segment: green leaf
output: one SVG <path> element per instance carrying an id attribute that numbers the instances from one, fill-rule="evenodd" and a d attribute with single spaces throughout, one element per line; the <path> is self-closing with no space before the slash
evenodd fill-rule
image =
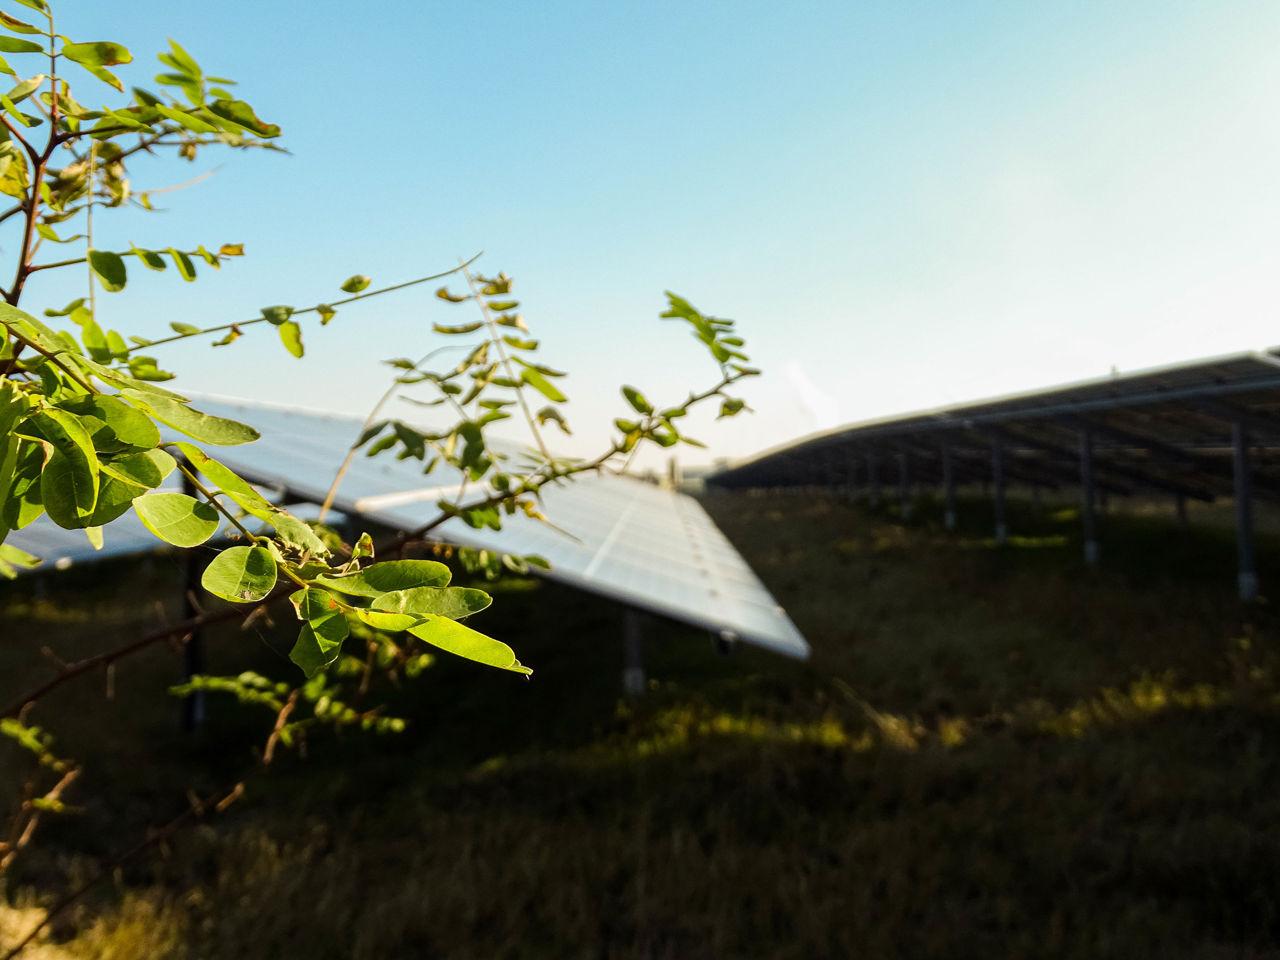
<path id="1" fill-rule="evenodd" d="M 633 387 L 624 385 L 621 389 L 624 396 L 633 409 L 642 414 L 651 414 L 653 411 L 653 407 L 647 399 L 640 391 Z"/>
<path id="2" fill-rule="evenodd" d="M 469 323 L 460 325 L 446 325 L 438 323 L 433 323 L 433 328 L 434 332 L 447 335 L 454 335 L 471 333 L 479 329 L 483 326 L 483 321 Z"/>
<path id="3" fill-rule="evenodd" d="M 494 312 L 501 313 L 513 310 L 519 306 L 519 302 L 514 300 L 490 300 L 488 304 L 489 309 Z"/>
<path id="4" fill-rule="evenodd" d="M 448 567 L 442 563 L 426 560 L 395 560 L 372 564 L 353 574 L 340 577 L 318 576 L 315 581 L 328 588 L 343 594 L 375 598 L 392 592 L 420 587 L 443 587 L 448 585 L 451 575 Z"/>
<path id="5" fill-rule="evenodd" d="M 143 413 L 114 396 L 99 394 L 63 402 L 60 406 L 74 413 L 89 432 L 95 450 L 105 453 L 122 453 L 131 448 L 135 450 L 148 450 L 160 444 L 160 433 L 151 419 Z"/>
<path id="6" fill-rule="evenodd" d="M 198 134 L 217 133 L 217 127 L 190 113 L 162 103 L 157 103 L 154 108 L 163 116 Z"/>
<path id="7" fill-rule="evenodd" d="M 408 632 L 426 642 L 456 655 L 495 667 L 529 676 L 533 671 L 521 664 L 510 647 L 452 620 L 437 616 L 428 616 L 427 623 L 409 628 Z"/>
<path id="8" fill-rule="evenodd" d="M 12 37 L 0 36 L 0 53 L 45 53 L 44 47 L 37 43 Z"/>
<path id="9" fill-rule="evenodd" d="M 406 614 L 380 611 L 364 608 L 356 608 L 356 615 L 361 621 L 376 629 L 394 633 L 403 631 L 424 622 L 424 618 Z"/>
<path id="10" fill-rule="evenodd" d="M 335 316 L 337 311 L 330 304 L 319 304 L 315 308 L 320 317 L 322 326 L 326 326 Z"/>
<path id="11" fill-rule="evenodd" d="M 349 630 L 345 616 L 337 601 L 326 591 L 309 587 L 291 596 L 291 600 L 304 623 L 289 658 L 301 668 L 306 676 L 312 677 L 333 662 L 340 654 L 342 643 L 347 637 Z"/>
<path id="12" fill-rule="evenodd" d="M 40 477 L 40 498 L 50 518 L 58 525 L 66 529 L 78 529 L 89 525 L 98 498 L 99 486 L 97 475 L 91 473 L 83 461 L 55 452 L 45 465 Z"/>
<path id="13" fill-rule="evenodd" d="M 345 292 L 354 294 L 362 292 L 370 286 L 371 282 L 371 278 L 366 275 L 354 275 L 345 280 L 341 285 L 341 289 Z"/>
<path id="14" fill-rule="evenodd" d="M 153 489 L 160 486 L 176 467 L 176 462 L 172 456 L 165 451 L 157 448 L 136 453 L 108 462 L 101 463 L 102 472 L 123 482 L 146 489 Z"/>
<path id="15" fill-rule="evenodd" d="M 459 620 L 485 609 L 491 604 L 492 598 L 482 590 L 472 588 L 452 587 L 419 587 L 387 593 L 375 598 L 371 606 L 373 610 L 413 615 L 421 618 L 430 615 L 443 616 L 453 620 Z"/>
<path id="16" fill-rule="evenodd" d="M 155 251 L 140 249 L 135 246 L 131 246 L 130 252 L 149 269 L 157 271 L 163 271 L 167 269 L 167 265 L 161 254 Z"/>
<path id="17" fill-rule="evenodd" d="M 113 87 L 123 93 L 123 85 L 119 78 L 103 67 L 98 66 L 82 62 L 81 67 L 101 81 Z M 99 126 L 104 125 L 100 120 Z M 107 125 L 110 125 L 110 121 L 107 121 Z"/>
<path id="18" fill-rule="evenodd" d="M 76 356 L 69 358 L 87 373 L 120 390 L 122 396 L 127 389 L 150 396 L 164 397 L 172 400 L 186 402 L 186 398 L 179 394 L 143 381 L 85 357 Z M 0 316 L 3 312 L 4 304 L 0 303 Z"/>
<path id="19" fill-rule="evenodd" d="M 262 316 L 270 323 L 278 326 L 289 320 L 295 310 L 292 306 L 279 305 L 261 308 Z"/>
<path id="20" fill-rule="evenodd" d="M 454 303 L 459 303 L 471 299 L 467 296 L 461 296 L 452 294 L 447 287 L 443 286 L 436 290 L 436 297 L 443 300 Z"/>
<path id="21" fill-rule="evenodd" d="M 19 147 L 11 141 L 0 142 L 0 192 L 20 200 L 26 199 L 29 182 L 29 175 L 26 157 Z"/>
<path id="22" fill-rule="evenodd" d="M 60 52 L 62 56 L 86 67 L 95 67 L 112 66 L 131 62 L 133 58 L 130 52 L 120 44 L 107 41 L 95 41 L 97 42 L 65 43 Z"/>
<path id="23" fill-rule="evenodd" d="M 732 417 L 744 409 L 746 409 L 746 405 L 744 400 L 732 397 L 723 399 L 717 419 L 728 417 Z"/>
<path id="24" fill-rule="evenodd" d="M 67 304 L 64 308 L 58 309 L 47 308 L 43 311 L 44 316 L 52 318 L 57 317 L 68 316 L 85 305 L 86 299 L 82 297 L 74 300 Z"/>
<path id="25" fill-rule="evenodd" d="M 10 103 L 15 105 L 23 101 L 42 85 L 46 79 L 44 74 L 39 74 L 20 82 L 11 89 L 6 95 Z M 0 12 L 0 17 L 4 16 Z"/>
<path id="26" fill-rule="evenodd" d="M 105 475 L 102 479 L 96 504 L 91 515 L 83 519 L 82 524 L 85 528 L 100 527 L 118 518 L 128 511 L 136 498 L 146 493 L 147 488 L 139 485 L 122 481 L 111 475 Z"/>
<path id="27" fill-rule="evenodd" d="M 122 258 L 115 252 L 92 249 L 88 253 L 88 260 L 93 271 L 100 279 L 105 289 L 111 292 L 118 292 L 124 289 L 127 279 L 126 267 Z"/>
<path id="28" fill-rule="evenodd" d="M 280 136 L 280 126 L 263 122 L 256 115 L 250 105 L 241 100 L 225 99 L 217 99 L 208 105 L 208 109 L 213 115 L 230 124 L 248 131 L 261 138 L 268 139 Z"/>
<path id="29" fill-rule="evenodd" d="M 283 344 L 288 352 L 297 358 L 301 358 L 304 353 L 301 330 L 298 322 L 287 320 L 278 326 L 279 335 Z"/>
<path id="30" fill-rule="evenodd" d="M 175 333 L 185 336 L 195 335 L 202 331 L 198 326 L 184 322 L 172 321 L 169 325 Z"/>
<path id="31" fill-rule="evenodd" d="M 17 33 L 30 35 L 44 33 L 42 29 L 19 20 L 6 13 L 0 12 L 0 22 L 5 28 Z"/>
<path id="32" fill-rule="evenodd" d="M 171 247 L 166 250 L 174 262 L 175 266 L 183 280 L 189 282 L 193 282 L 196 278 L 196 270 L 189 256 L 183 252 Z"/>
<path id="33" fill-rule="evenodd" d="M 521 369 L 520 376 L 523 381 L 537 390 L 550 401 L 559 403 L 567 401 L 565 395 L 537 370 L 531 367 L 525 367 Z"/>
<path id="34" fill-rule="evenodd" d="M 195 439 L 218 445 L 230 446 L 251 442 L 258 439 L 260 435 L 254 428 L 236 421 L 203 413 L 177 400 L 132 389 L 121 390 L 122 397 L 130 403 L 164 423 Z"/>
<path id="35" fill-rule="evenodd" d="M 283 542 L 304 553 L 321 557 L 327 556 L 330 552 L 307 524 L 270 503 L 247 482 L 232 470 L 190 443 L 180 441 L 177 445 L 189 462 L 219 490 L 250 515 L 271 525 Z"/>
<path id="36" fill-rule="evenodd" d="M 146 381 L 164 381 L 173 379 L 175 375 L 158 367 L 154 357 L 135 355 L 130 357 L 127 363 L 132 375 L 139 380 Z"/>
<path id="37" fill-rule="evenodd" d="M 218 515 L 214 508 L 185 494 L 177 493 L 152 493 L 137 498 L 134 502 L 135 512 L 144 525 L 158 538 L 179 547 L 194 547 L 209 540 L 218 529 Z"/>
<path id="38" fill-rule="evenodd" d="M 39 558 L 11 544 L 0 544 L 0 574 L 12 580 L 16 575 L 15 568 L 34 569 L 41 563 Z"/>
<path id="39" fill-rule="evenodd" d="M 40 488 L 41 477 L 45 464 L 45 452 L 41 445 L 31 442 L 19 443 L 6 498 L 0 498 L 0 527 L 10 529 L 22 529 L 40 516 L 44 511 Z"/>
<path id="40" fill-rule="evenodd" d="M 201 582 L 205 590 L 225 600 L 239 603 L 259 601 L 269 595 L 277 583 L 277 568 L 275 560 L 270 551 L 260 546 L 234 546 L 219 553 L 204 571 Z"/>
<path id="41" fill-rule="evenodd" d="M 99 463 L 90 433 L 79 419 L 72 414 L 57 408 L 47 408 L 29 417 L 26 422 L 34 427 L 40 438 L 52 444 L 57 452 L 68 461 L 64 487 L 60 492 L 68 495 L 75 508 L 86 513 L 92 510 L 97 494 Z"/>

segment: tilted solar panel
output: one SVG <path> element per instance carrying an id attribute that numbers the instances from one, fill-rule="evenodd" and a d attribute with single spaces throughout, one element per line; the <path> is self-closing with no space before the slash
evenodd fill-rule
<path id="1" fill-rule="evenodd" d="M 538 554 L 552 563 L 548 578 L 792 657 L 807 658 L 809 646 L 789 618 L 697 502 L 690 497 L 629 477 L 602 473 L 543 489 L 544 512 L 556 528 L 522 516 L 505 517 L 502 531 L 476 530 L 455 517 L 431 532 L 434 538 L 458 545 L 517 555 Z M 251 423 L 263 434 L 256 443 L 210 451 L 250 481 L 302 501 L 321 502 L 344 455 L 361 429 L 358 419 L 206 397 L 196 404 L 206 412 Z M 399 530 L 416 530 L 436 515 L 435 500 L 456 498 L 461 475 L 442 466 L 424 477 L 421 462 L 384 456 L 371 459 L 357 454 L 335 499 L 334 509 Z M 9 542 L 52 561 L 77 562 L 96 556 L 81 532 L 62 530 L 44 518 L 11 536 Z M 156 548 L 156 542 L 130 514 L 105 528 L 106 554 L 121 554 Z"/>

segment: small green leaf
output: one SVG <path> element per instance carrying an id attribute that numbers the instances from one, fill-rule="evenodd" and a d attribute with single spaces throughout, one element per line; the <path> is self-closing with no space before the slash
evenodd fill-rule
<path id="1" fill-rule="evenodd" d="M 194 265 L 187 254 L 174 248 L 168 248 L 166 251 L 170 256 L 174 262 L 175 266 L 183 280 L 189 282 L 193 282 L 197 277 Z"/>
<path id="2" fill-rule="evenodd" d="M 258 118 L 250 105 L 241 100 L 225 99 L 218 99 L 209 104 L 207 108 L 213 115 L 232 125 L 247 130 L 257 136 L 267 139 L 279 136 L 280 130 L 278 125 L 266 123 Z"/>
<path id="3" fill-rule="evenodd" d="M 559 403 L 567 401 L 565 395 L 537 370 L 531 367 L 523 367 L 520 372 L 520 376 L 523 381 L 537 390 L 550 401 Z"/>
<path id="4" fill-rule="evenodd" d="M 95 67 L 112 66 L 132 62 L 132 55 L 126 48 L 117 43 L 106 41 L 97 42 L 65 43 L 60 52 L 62 56 L 86 67 Z"/>
<path id="5" fill-rule="evenodd" d="M 621 388 L 624 396 L 633 409 L 638 412 L 644 414 L 651 414 L 654 408 L 641 392 L 635 388 L 630 386 L 624 386 Z"/>
<path id="6" fill-rule="evenodd" d="M 346 280 L 341 284 L 341 288 L 344 292 L 355 294 L 362 292 L 370 286 L 371 282 L 371 278 L 366 275 L 353 275 Z"/>
<path id="7" fill-rule="evenodd" d="M 193 438 L 217 445 L 236 445 L 251 442 L 258 439 L 260 435 L 254 428 L 236 421 L 203 413 L 177 400 L 132 389 L 123 389 L 120 395 L 131 404 L 146 413 Z"/>
<path id="8" fill-rule="evenodd" d="M 0 52 L 5 53 L 41 53 L 45 52 L 43 47 L 37 43 L 12 37 L 0 36 Z"/>
<path id="9" fill-rule="evenodd" d="M 292 306 L 279 305 L 261 308 L 262 316 L 270 323 L 278 326 L 288 321 L 295 309 Z"/>
<path id="10" fill-rule="evenodd" d="M 375 598 L 371 606 L 375 610 L 406 614 L 422 617 L 429 615 L 439 615 L 454 620 L 459 620 L 485 609 L 493 601 L 488 594 L 479 589 L 456 587 L 418 587 L 387 593 Z"/>
<path id="11" fill-rule="evenodd" d="M 160 539 L 179 547 L 194 547 L 209 540 L 218 529 L 218 515 L 214 508 L 185 494 L 177 493 L 152 493 L 137 498 L 134 502 L 135 513 L 147 528 Z"/>
<path id="12" fill-rule="evenodd" d="M 287 320 L 278 326 L 279 335 L 283 344 L 288 352 L 297 358 L 301 358 L 304 353 L 301 330 L 298 322 Z"/>
<path id="13" fill-rule="evenodd" d="M 277 582 L 277 565 L 270 551 L 260 546 L 234 546 L 219 553 L 204 571 L 201 582 L 205 590 L 225 600 L 241 603 L 258 601 L 270 594 Z"/>
<path id="14" fill-rule="evenodd" d="M 153 489 L 159 487 L 176 467 L 176 462 L 172 456 L 165 451 L 157 448 L 128 455 L 117 460 L 101 463 L 101 469 L 104 474 L 143 489 Z"/>
<path id="15" fill-rule="evenodd" d="M 491 311 L 498 313 L 502 313 L 516 309 L 519 305 L 519 302 L 514 300 L 490 300 L 488 306 Z"/>
<path id="16" fill-rule="evenodd" d="M 196 335 L 202 331 L 198 326 L 184 322 L 172 321 L 169 325 L 175 333 L 185 336 Z"/>
<path id="17" fill-rule="evenodd" d="M 152 270 L 159 271 L 163 271 L 167 269 L 167 265 L 161 254 L 155 251 L 140 249 L 135 246 L 130 248 L 130 253 L 143 263 L 143 265 Z"/>
<path id="18" fill-rule="evenodd" d="M 322 326 L 326 326 L 333 318 L 337 314 L 335 308 L 328 304 L 319 304 L 315 308 L 320 317 Z"/>
<path id="19" fill-rule="evenodd" d="M 446 325 L 438 323 L 433 323 L 433 330 L 437 333 L 448 335 L 468 334 L 480 329 L 483 325 L 483 321 L 469 323 L 460 325 Z"/>
<path id="20" fill-rule="evenodd" d="M 351 557 L 352 560 L 357 560 L 365 558 L 372 558 L 374 555 L 374 545 L 371 537 L 368 532 L 362 532 L 355 545 L 352 550 Z"/>
<path id="21" fill-rule="evenodd" d="M 454 303 L 459 303 L 471 299 L 467 296 L 461 296 L 452 294 L 445 286 L 438 288 L 435 294 L 437 298 Z"/>
<path id="22" fill-rule="evenodd" d="M 529 676 L 533 671 L 521 664 L 510 647 L 452 620 L 437 616 L 428 616 L 427 623 L 409 628 L 409 633 L 431 644 L 456 655 L 495 667 Z"/>
<path id="23" fill-rule="evenodd" d="M 129 450 L 148 450 L 160 444 L 160 433 L 148 416 L 114 396 L 99 394 L 63 402 L 60 406 L 74 413 L 89 432 L 95 449 L 103 454 L 118 455 Z"/>
<path id="24" fill-rule="evenodd" d="M 309 587 L 292 595 L 290 599 L 304 623 L 289 657 L 308 677 L 312 677 L 333 662 L 339 654 L 349 631 L 344 613 L 337 601 L 327 591 Z"/>
<path id="25" fill-rule="evenodd" d="M 447 566 L 439 562 L 426 560 L 396 560 L 372 564 L 353 574 L 340 577 L 318 576 L 315 581 L 329 589 L 345 594 L 375 598 L 388 593 L 420 587 L 445 587 L 449 582 L 451 574 Z"/>
<path id="26" fill-rule="evenodd" d="M 105 289 L 111 292 L 118 292 L 124 289 L 127 279 L 126 267 L 122 258 L 115 252 L 92 249 L 88 253 L 88 260 L 93 271 L 100 279 Z"/>
<path id="27" fill-rule="evenodd" d="M 30 35 L 44 33 L 41 29 L 17 19 L 6 13 L 0 12 L 0 22 L 5 28 L 17 33 Z"/>

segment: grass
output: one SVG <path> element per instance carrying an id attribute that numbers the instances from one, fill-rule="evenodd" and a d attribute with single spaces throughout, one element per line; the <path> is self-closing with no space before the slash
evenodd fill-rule
<path id="1" fill-rule="evenodd" d="M 934 506 L 922 502 L 911 525 L 831 499 L 713 495 L 704 502 L 813 644 L 813 662 L 800 666 L 748 649 L 720 658 L 703 635 L 651 620 L 645 642 L 652 689 L 639 704 L 620 702 L 621 616 L 610 604 L 534 581 L 515 581 L 483 619 L 538 670 L 531 684 L 444 658 L 395 698 L 413 726 L 404 737 L 332 740 L 277 768 L 222 820 L 195 828 L 154 858 L 128 866 L 55 929 L 39 949 L 49 958 L 714 957 L 1280 957 L 1280 758 L 1280 679 L 1275 618 L 1265 604 L 1244 610 L 1235 600 L 1231 531 L 1208 514 L 1186 531 L 1159 515 L 1108 515 L 1101 570 L 1084 569 L 1069 507 L 1013 504 L 1014 543 L 996 550 L 982 506 L 966 503 L 961 532 L 941 533 Z M 175 735 L 176 706 L 160 694 L 178 667 L 165 650 L 116 675 L 112 700 L 98 676 L 41 710 L 64 750 L 87 759 L 78 815 L 56 819 L 12 876 L 0 928 L 20 929 L 61 885 L 181 807 L 185 784 L 216 786 L 247 761 L 255 730 L 241 709 L 218 703 L 206 734 L 192 741 Z M 122 636 L 160 616 L 141 597 L 172 597 L 177 568 L 165 560 L 130 565 L 120 580 L 74 570 L 33 599 L 29 584 L 0 592 L 0 700 L 45 668 L 34 650 L 42 642 L 66 658 L 86 650 L 85 627 Z M 211 640 L 212 669 L 278 669 L 279 634 L 269 629 Z M 1280 543 L 1270 533 L 1259 542 L 1264 587 L 1280 574 Z"/>

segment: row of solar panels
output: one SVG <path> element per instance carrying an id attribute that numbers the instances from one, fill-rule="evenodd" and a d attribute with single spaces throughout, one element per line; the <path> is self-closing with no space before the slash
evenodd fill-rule
<path id="1" fill-rule="evenodd" d="M 817 434 L 759 454 L 713 474 L 708 482 L 729 488 L 776 487 L 894 482 L 904 475 L 912 483 L 940 482 L 948 469 L 961 481 L 987 481 L 992 475 L 992 451 L 998 446 L 1008 481 L 1051 488 L 1079 484 L 1081 439 L 1088 436 L 1098 488 L 1123 495 L 1155 492 L 1202 500 L 1231 495 L 1233 487 L 1233 427 L 1243 429 L 1251 454 L 1256 495 L 1280 500 L 1280 351 L 1270 350 L 1220 357 L 860 423 Z"/>
<path id="2" fill-rule="evenodd" d="M 632 606 L 797 658 L 808 657 L 808 644 L 771 595 L 697 502 L 690 497 L 625 476 L 602 473 L 544 489 L 544 511 L 555 527 L 521 516 L 504 518 L 502 531 L 476 530 L 455 517 L 431 534 L 444 542 L 516 555 L 539 554 L 551 563 L 548 577 Z M 262 436 L 253 444 L 217 449 L 216 456 L 248 480 L 300 505 L 322 503 L 337 467 L 362 427 L 357 419 L 243 402 L 204 398 L 197 405 L 208 413 L 252 423 Z M 333 505 L 343 514 L 404 532 L 416 529 L 433 517 L 438 498 L 455 499 L 462 477 L 443 466 L 424 477 L 419 461 L 358 455 L 346 475 Z M 56 566 L 157 549 L 158 544 L 130 514 L 105 527 L 103 552 L 95 552 L 81 531 L 62 530 L 43 517 L 8 540 Z"/>

